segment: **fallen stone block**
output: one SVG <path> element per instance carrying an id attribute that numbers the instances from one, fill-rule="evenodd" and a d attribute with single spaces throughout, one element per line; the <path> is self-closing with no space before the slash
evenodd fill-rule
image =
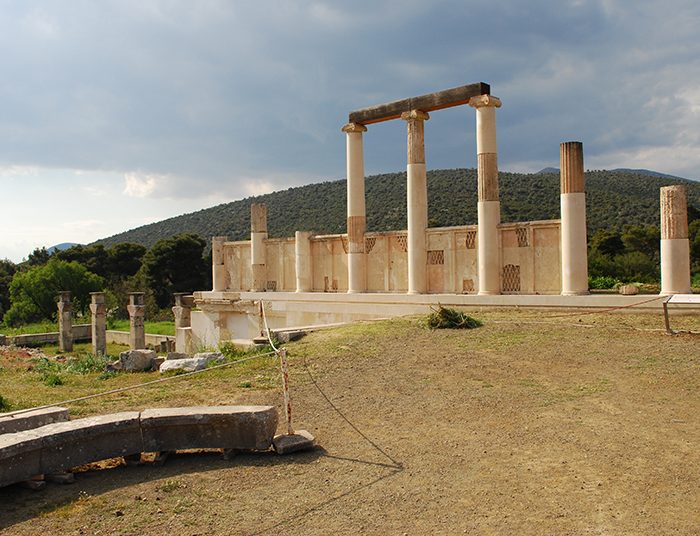
<path id="1" fill-rule="evenodd" d="M 171 360 L 188 359 L 192 357 L 188 354 L 183 352 L 169 352 L 166 357 L 166 360 Z"/>
<path id="2" fill-rule="evenodd" d="M 81 465 L 110 458 L 140 453 L 143 449 L 139 419 L 139 412 L 124 412 L 109 415 L 89 417 L 66 422 L 47 425 L 34 431 L 42 436 L 41 473 L 57 473 Z"/>
<path id="3" fill-rule="evenodd" d="M 0 413 L 0 434 L 13 433 L 36 428 L 56 422 L 69 421 L 69 409 L 62 407 L 51 407 L 17 414 L 11 413 Z"/>
<path id="4" fill-rule="evenodd" d="M 153 365 L 153 360 L 158 356 L 154 350 L 138 349 L 140 350 L 131 350 L 120 353 L 119 358 L 120 370 L 132 372 L 142 371 L 146 371 L 151 369 Z"/>
<path id="5" fill-rule="evenodd" d="M 300 339 L 306 335 L 306 332 L 301 330 L 292 330 L 290 331 L 278 331 L 274 332 L 277 339 L 280 343 L 286 343 L 296 341 Z"/>
<path id="6" fill-rule="evenodd" d="M 272 444 L 272 439 L 277 426 L 278 418 L 276 409 L 271 406 L 216 406 L 212 407 L 195 407 L 148 409 L 141 412 L 141 427 L 144 445 L 144 451 L 149 452 L 207 448 L 268 450 Z"/>
<path id="7" fill-rule="evenodd" d="M 274 449 L 279 455 L 311 449 L 315 446 L 315 437 L 306 430 L 298 430 L 293 434 L 280 434 L 274 437 L 273 442 Z"/>
<path id="8" fill-rule="evenodd" d="M 194 354 L 193 358 L 202 358 L 207 360 L 208 362 L 213 361 L 222 361 L 225 359 L 222 353 L 218 352 L 203 352 Z"/>
<path id="9" fill-rule="evenodd" d="M 619 293 L 622 295 L 637 295 L 639 292 L 639 288 L 635 285 L 623 285 L 619 287 Z"/>
<path id="10" fill-rule="evenodd" d="M 19 432 L 0 435 L 0 487 L 30 479 L 35 475 L 43 473 L 41 466 L 42 442 L 42 435 L 33 430 L 28 430 Z"/>
<path id="11" fill-rule="evenodd" d="M 152 369 L 150 370 L 159 370 L 160 366 L 165 362 L 165 357 L 156 357 L 152 362 Z"/>
<path id="12" fill-rule="evenodd" d="M 159 371 L 163 373 L 170 371 L 177 371 L 192 372 L 205 369 L 208 362 L 205 358 L 188 358 L 186 359 L 165 360 L 160 366 Z"/>

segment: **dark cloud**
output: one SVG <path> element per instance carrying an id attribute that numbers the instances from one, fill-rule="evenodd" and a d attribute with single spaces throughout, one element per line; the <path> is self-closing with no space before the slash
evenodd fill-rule
<path id="1" fill-rule="evenodd" d="M 476 81 L 489 82 L 504 104 L 498 115 L 501 168 L 533 169 L 542 163 L 556 165 L 559 141 L 579 139 L 585 142 L 587 162 L 633 167 L 656 165 L 666 171 L 697 177 L 700 103 L 700 44 L 695 35 L 700 23 L 700 7 L 687 0 L 658 3 L 605 1 L 455 2 L 394 1 L 327 2 L 121 1 L 30 2 L 6 4 L 0 16 L 0 44 L 6 52 L 1 61 L 4 81 L 0 87 L 0 164 L 106 170 L 171 177 L 153 194 L 181 196 L 205 193 L 217 188 L 241 196 L 256 178 L 278 188 L 302 180 L 337 178 L 344 174 L 344 139 L 340 129 L 351 109 Z M 429 168 L 474 165 L 474 118 L 471 109 L 437 111 L 427 126 Z M 396 122 L 369 127 L 366 147 L 368 172 L 400 170 L 405 164 L 405 125 Z"/>

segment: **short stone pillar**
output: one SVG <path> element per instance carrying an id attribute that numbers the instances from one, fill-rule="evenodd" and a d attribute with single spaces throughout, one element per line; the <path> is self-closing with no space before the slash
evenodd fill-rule
<path id="1" fill-rule="evenodd" d="M 267 228 L 267 205 L 254 203 L 250 206 L 251 212 L 251 254 L 252 276 L 252 286 L 251 291 L 266 291 L 266 246 L 265 241 L 268 237 Z"/>
<path id="2" fill-rule="evenodd" d="M 427 190 L 426 167 L 424 137 L 424 122 L 429 119 L 429 114 L 418 110 L 401 113 L 401 118 L 407 122 L 407 225 L 408 234 L 407 238 L 408 254 L 408 294 L 421 294 L 427 292 L 427 259 L 426 240 L 427 218 L 428 209 L 427 202 Z"/>
<path id="3" fill-rule="evenodd" d="M 144 319 L 145 313 L 144 296 L 144 292 L 133 292 L 129 294 L 129 304 L 127 308 L 130 318 L 130 325 L 129 346 L 131 350 L 140 349 L 145 349 L 145 332 Z"/>
<path id="4" fill-rule="evenodd" d="M 174 293 L 175 304 L 172 308 L 175 321 L 175 328 L 191 327 L 191 312 L 194 305 L 194 296 L 186 293 Z"/>
<path id="5" fill-rule="evenodd" d="M 224 244 L 227 240 L 228 236 L 216 236 L 212 238 L 212 279 L 213 291 L 223 291 L 227 289 L 226 273 L 224 259 Z"/>
<path id="6" fill-rule="evenodd" d="M 661 239 L 660 244 L 661 284 L 661 295 L 682 294 L 691 294 L 690 267 L 690 250 L 689 246 L 686 189 L 684 185 L 674 185 L 660 188 Z"/>
<path id="7" fill-rule="evenodd" d="M 348 293 L 366 292 L 366 261 L 364 245 L 364 236 L 366 229 L 365 189 L 364 180 L 363 133 L 368 130 L 364 125 L 353 123 L 348 123 L 341 130 L 346 133 L 347 191 L 348 279 Z"/>
<path id="8" fill-rule="evenodd" d="M 91 324 L 92 352 L 94 356 L 106 354 L 106 317 L 107 307 L 105 301 L 105 294 L 102 292 L 92 292 L 90 308 L 92 316 Z"/>
<path id="9" fill-rule="evenodd" d="M 500 209 L 498 175 L 496 128 L 496 108 L 501 107 L 501 100 L 488 94 L 470 98 L 469 105 L 476 109 L 477 158 L 478 174 L 478 228 L 477 232 L 478 252 L 478 295 L 495 295 L 501 293 L 500 268 L 500 235 L 499 231 L 500 219 Z"/>
<path id="10" fill-rule="evenodd" d="M 560 143 L 561 225 L 561 277 L 562 289 L 561 294 L 567 296 L 588 294 L 587 232 L 586 225 L 586 212 L 585 181 L 583 159 L 583 143 L 573 141 Z"/>
<path id="11" fill-rule="evenodd" d="M 313 288 L 313 272 L 312 263 L 311 242 L 312 232 L 304 231 L 295 231 L 295 260 L 296 282 L 296 292 L 311 292 Z"/>
<path id="12" fill-rule="evenodd" d="M 58 305 L 57 303 L 58 311 L 59 337 L 59 350 L 62 352 L 69 352 L 73 350 L 72 316 L 71 291 L 61 291 L 59 295 Z"/>

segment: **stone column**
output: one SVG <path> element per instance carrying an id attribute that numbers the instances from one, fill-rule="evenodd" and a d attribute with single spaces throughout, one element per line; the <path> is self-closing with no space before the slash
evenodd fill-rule
<path id="1" fill-rule="evenodd" d="M 561 212 L 561 275 L 562 289 L 561 294 L 567 296 L 588 294 L 587 234 L 586 225 L 586 211 L 585 184 L 583 160 L 583 144 L 579 142 L 565 142 L 560 144 Z"/>
<path id="2" fill-rule="evenodd" d="M 341 130 L 346 133 L 347 189 L 347 225 L 348 247 L 348 293 L 366 292 L 366 260 L 364 248 L 364 236 L 366 228 L 365 191 L 364 181 L 363 134 L 368 129 L 364 126 L 356 123 L 348 123 Z"/>
<path id="3" fill-rule="evenodd" d="M 312 261 L 311 244 L 310 239 L 313 233 L 306 231 L 295 231 L 295 258 L 296 280 L 296 292 L 311 292 L 313 287 L 313 276 Z"/>
<path id="4" fill-rule="evenodd" d="M 266 249 L 265 241 L 268 237 L 267 228 L 267 205 L 254 203 L 251 206 L 251 254 L 252 276 L 252 286 L 251 291 L 264 291 L 266 288 Z"/>
<path id="5" fill-rule="evenodd" d="M 682 294 L 691 294 L 690 271 L 690 253 L 689 249 L 687 207 L 686 190 L 684 185 L 675 185 L 660 188 L 661 238 L 660 242 L 661 264 L 661 295 Z"/>
<path id="6" fill-rule="evenodd" d="M 144 296 L 144 292 L 133 292 L 128 294 L 130 302 L 127 308 L 130 318 L 130 330 L 129 343 L 130 349 L 145 349 L 145 334 L 144 319 L 145 313 Z"/>
<path id="7" fill-rule="evenodd" d="M 92 324 L 92 352 L 94 356 L 106 354 L 106 316 L 107 308 L 105 302 L 105 296 L 103 292 L 92 292 L 90 308 L 92 316 L 91 324 Z"/>
<path id="8" fill-rule="evenodd" d="M 427 263 L 426 240 L 427 218 L 427 188 L 424 137 L 424 122 L 430 118 L 427 113 L 417 110 L 401 113 L 401 119 L 407 121 L 407 206 L 408 234 L 407 238 L 408 248 L 408 294 L 421 294 L 427 291 Z"/>
<path id="9" fill-rule="evenodd" d="M 63 352 L 69 352 L 73 350 L 72 317 L 71 291 L 62 291 L 59 296 L 58 307 L 59 339 L 59 350 Z"/>
<path id="10" fill-rule="evenodd" d="M 194 296 L 183 293 L 175 293 L 174 296 L 175 300 L 175 304 L 172 309 L 175 321 L 175 329 L 180 328 L 191 327 L 191 311 L 194 304 Z"/>
<path id="11" fill-rule="evenodd" d="M 223 291 L 227 289 L 226 278 L 226 273 L 224 259 L 224 244 L 228 237 L 224 236 L 216 236 L 212 238 L 212 273 L 213 291 Z"/>
<path id="12" fill-rule="evenodd" d="M 469 105 L 476 109 L 478 184 L 478 229 L 477 233 L 478 251 L 478 295 L 495 295 L 501 293 L 500 272 L 500 238 L 499 234 L 500 214 L 496 130 L 496 108 L 501 106 L 501 100 L 488 94 L 470 98 Z"/>

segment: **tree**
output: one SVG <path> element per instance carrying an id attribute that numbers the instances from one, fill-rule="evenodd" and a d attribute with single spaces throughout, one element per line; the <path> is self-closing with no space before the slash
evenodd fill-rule
<path id="1" fill-rule="evenodd" d="M 119 243 L 107 250 L 109 271 L 110 276 L 113 281 L 123 280 L 136 274 L 141 267 L 143 258 L 147 251 L 146 247 L 139 244 L 131 243 Z"/>
<path id="2" fill-rule="evenodd" d="M 89 293 L 101 290 L 104 283 L 102 278 L 90 272 L 83 266 L 76 262 L 68 262 L 58 259 L 52 259 L 42 266 L 37 266 L 15 274 L 10 285 L 10 295 L 11 305 L 4 318 L 5 322 L 9 325 L 13 325 L 55 318 L 57 310 L 56 305 L 56 298 L 59 292 L 66 290 L 72 292 L 72 299 L 76 310 L 85 313 L 90 301 Z"/>
<path id="3" fill-rule="evenodd" d="M 27 259 L 26 264 L 30 266 L 38 266 L 46 264 L 50 258 L 52 254 L 48 252 L 45 246 L 41 248 L 37 248 L 31 253 L 29 255 Z"/>
<path id="4" fill-rule="evenodd" d="M 54 255 L 55 257 L 68 262 L 77 262 L 86 267 L 89 271 L 102 277 L 107 277 L 109 274 L 108 254 L 103 245 L 98 244 L 89 246 L 77 245 L 62 251 L 57 251 Z"/>
<path id="5" fill-rule="evenodd" d="M 202 256 L 206 243 L 201 237 L 191 234 L 181 234 L 171 238 L 159 240 L 146 254 L 143 259 L 142 271 L 147 284 L 153 291 L 158 306 L 162 308 L 169 306 L 172 302 L 172 294 L 176 292 L 192 292 L 203 288 L 206 280 L 206 273 L 209 268 Z"/>
<path id="6" fill-rule="evenodd" d="M 15 264 L 9 260 L 5 259 L 0 261 L 0 322 L 3 318 L 4 314 L 10 307 L 10 299 L 9 288 L 13 277 L 17 270 L 17 268 Z"/>

